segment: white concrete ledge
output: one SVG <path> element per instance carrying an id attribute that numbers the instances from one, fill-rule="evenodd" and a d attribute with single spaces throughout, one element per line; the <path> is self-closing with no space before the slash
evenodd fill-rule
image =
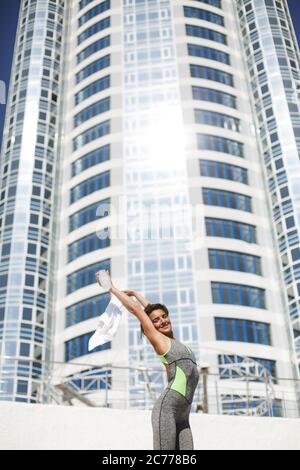
<path id="1" fill-rule="evenodd" d="M 23 449 L 96 450 L 152 450 L 151 411 L 115 410 L 96 408 L 44 405 L 37 405 L 3 402 L 0 405 L 0 449 L 13 450 Z M 300 419 L 230 417 L 215 415 L 204 415 L 192 414 L 190 420 L 194 438 L 195 450 L 249 449 L 284 450 L 294 449 L 300 450 Z"/>

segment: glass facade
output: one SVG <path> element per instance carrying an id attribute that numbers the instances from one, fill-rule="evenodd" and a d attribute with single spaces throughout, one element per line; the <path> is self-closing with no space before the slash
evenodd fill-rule
<path id="1" fill-rule="evenodd" d="M 299 249 L 299 232 L 300 228 L 299 205 L 299 181 L 300 173 L 299 156 L 300 150 L 299 131 L 299 100 L 295 91 L 300 78 L 300 69 L 297 55 L 299 50 L 286 3 L 270 1 L 266 2 L 255 1 L 251 3 L 238 1 L 238 10 L 251 86 L 253 105 L 257 118 L 257 126 L 260 138 L 265 165 L 266 177 L 272 201 L 272 209 L 273 219 L 281 261 L 281 266 L 285 288 L 285 296 L 288 307 L 293 328 L 295 344 L 294 352 L 298 358 L 294 361 L 299 364 L 299 351 L 297 340 L 300 331 L 299 314 L 300 293 L 297 260 L 293 260 L 292 251 Z M 292 221 L 291 225 L 287 226 L 287 220 Z"/>
<path id="2" fill-rule="evenodd" d="M 183 136 L 184 132 L 180 101 L 179 82 L 176 59 L 175 36 L 172 14 L 173 2 L 169 0 L 160 0 L 152 2 L 123 0 L 124 48 L 124 82 L 125 130 L 123 150 L 125 159 L 125 190 L 127 197 L 127 221 L 130 232 L 127 243 L 127 282 L 135 289 L 142 292 L 152 302 L 163 302 L 169 307 L 177 338 L 186 340 L 190 347 L 198 354 L 198 340 L 193 268 L 191 263 L 192 255 L 190 243 L 192 234 L 190 220 L 183 221 L 184 207 L 188 202 L 187 181 Z M 140 328 L 135 319 L 129 318 L 129 344 L 128 359 L 133 362 L 142 360 L 149 366 L 157 365 L 157 359 L 151 346 L 145 342 L 135 340 L 139 334 Z M 151 406 L 151 398 L 145 395 L 138 376 L 132 373 L 130 377 L 130 402 L 134 406 Z M 162 384 L 158 383 L 154 385 L 157 392 L 161 391 Z M 183 327 L 187 321 L 190 328 L 188 332 Z M 181 281 L 176 272 L 180 265 Z M 178 219 L 173 216 L 178 213 Z"/>
<path id="3" fill-rule="evenodd" d="M 0 399 L 47 402 L 49 370 L 54 358 L 66 362 L 88 355 L 87 344 L 97 317 L 106 310 L 110 295 L 95 290 L 95 273 L 100 269 L 111 269 L 113 278 L 125 279 L 128 287 L 142 293 L 149 301 L 165 303 L 169 309 L 176 337 L 205 359 L 219 379 L 222 412 L 235 414 L 244 408 L 245 396 L 226 393 L 220 380 L 241 378 L 246 356 L 280 383 L 279 375 L 299 376 L 280 352 L 289 350 L 296 365 L 299 354 L 300 243 L 299 238 L 299 162 L 300 132 L 297 87 L 300 77 L 296 44 L 285 0 L 238 0 L 224 3 L 219 0 L 194 0 L 185 3 L 168 0 L 76 0 L 76 8 L 61 0 L 22 0 L 1 162 L 0 211 L 0 340 Z M 139 338 L 140 326 L 133 316 L 128 317 L 128 329 L 118 344 L 110 343 L 92 351 L 108 363 L 122 348 L 122 359 L 131 366 L 156 367 L 157 359 L 150 344 Z M 132 406 L 151 408 L 152 400 L 138 374 L 131 371 L 126 379 L 127 402 Z M 79 385 L 85 394 L 94 376 L 100 378 L 93 390 L 101 390 L 102 374 L 113 392 L 115 382 L 113 369 L 104 374 L 93 366 L 81 370 L 81 378 L 68 372 L 65 381 Z M 126 238 L 114 239 L 112 228 L 125 218 Z M 56 329 L 59 346 L 52 351 L 53 315 L 57 308 Z M 114 207 L 119 196 L 124 197 L 126 206 L 116 215 Z M 258 390 L 251 403 L 255 409 L 265 392 Z M 161 393 L 162 379 L 152 384 L 154 393 Z M 232 343 L 226 355 L 219 341 Z M 275 411 L 279 399 L 277 394 L 272 403 Z M 214 352 L 205 347 L 213 342 Z M 280 281 L 286 290 L 281 296 Z M 293 329 L 294 343 L 288 336 Z M 231 360 L 235 368 L 229 373 Z"/>
<path id="4" fill-rule="evenodd" d="M 0 190 L 1 197 L 0 210 L 0 244 L 2 248 L 0 267 L 0 400 L 8 400 L 35 403 L 38 399 L 47 401 L 49 392 L 47 380 L 50 368 L 50 360 L 53 331 L 53 294 L 54 280 L 50 277 L 53 267 L 53 240 L 52 227 L 56 204 L 56 169 L 59 161 L 58 138 L 58 118 L 60 110 L 59 95 L 61 88 L 61 79 L 65 10 L 63 1 L 54 2 L 43 0 L 22 3 L 20 13 L 10 89 L 2 151 Z"/>

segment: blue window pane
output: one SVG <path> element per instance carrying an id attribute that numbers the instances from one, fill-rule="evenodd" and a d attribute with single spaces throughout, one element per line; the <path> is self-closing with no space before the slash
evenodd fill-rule
<path id="1" fill-rule="evenodd" d="M 200 160 L 200 170 L 201 176 L 210 177 L 220 178 L 238 182 L 244 184 L 248 184 L 248 174 L 247 169 L 242 168 L 237 166 L 220 162 L 209 160 Z"/>
<path id="2" fill-rule="evenodd" d="M 80 125 L 90 119 L 94 117 L 110 110 L 110 97 L 107 97 L 91 105 L 84 109 L 74 116 L 74 127 L 76 127 Z"/>
<path id="3" fill-rule="evenodd" d="M 222 26 L 224 26 L 224 20 L 223 16 L 216 14 L 206 10 L 192 7 L 186 7 L 185 5 L 184 10 L 184 16 L 190 18 L 195 18 L 207 21 Z"/>
<path id="4" fill-rule="evenodd" d="M 216 61 L 223 63 L 227 65 L 230 65 L 230 58 L 229 54 L 222 51 L 204 46 L 189 44 L 188 45 L 188 52 L 189 56 L 204 58 Z"/>
<path id="5" fill-rule="evenodd" d="M 73 152 L 93 141 L 102 137 L 109 134 L 110 132 L 110 120 L 101 123 L 89 129 L 73 139 Z"/>
<path id="6" fill-rule="evenodd" d="M 76 229 L 93 221 L 98 220 L 109 215 L 110 213 L 110 199 L 106 199 L 91 205 L 81 210 L 70 216 L 69 223 L 69 231 L 77 230 Z"/>
<path id="7" fill-rule="evenodd" d="M 212 102 L 224 105 L 225 106 L 236 109 L 237 107 L 237 98 L 231 94 L 208 88 L 202 87 L 193 86 L 192 89 L 193 95 L 193 99 L 196 100 Z"/>
<path id="8" fill-rule="evenodd" d="M 190 72 L 192 77 L 195 78 L 199 78 L 213 81 L 221 83 L 226 85 L 232 87 L 234 86 L 233 75 L 229 73 L 216 69 L 210 67 L 191 64 L 190 67 Z"/>
<path id="9" fill-rule="evenodd" d="M 110 261 L 111 260 L 107 259 L 95 264 L 90 265 L 75 272 L 67 276 L 67 294 L 70 294 L 75 291 L 79 289 L 87 286 L 95 282 L 96 277 L 96 272 L 103 270 L 110 270 Z"/>
<path id="10" fill-rule="evenodd" d="M 230 192 L 228 191 L 218 190 L 207 188 L 202 188 L 203 201 L 205 205 L 210 205 L 229 208 L 248 212 L 252 212 L 252 206 L 250 197 L 237 193 Z"/>
<path id="11" fill-rule="evenodd" d="M 92 151 L 84 155 L 72 163 L 72 177 L 73 177 L 90 168 L 98 164 L 110 159 L 110 144 L 103 146 Z"/>
<path id="12" fill-rule="evenodd" d="M 261 260 L 259 257 L 236 252 L 221 250 L 217 250 L 209 249 L 209 262 L 210 268 L 215 269 L 222 269 L 238 271 L 250 273 L 258 275 L 262 275 L 261 266 Z"/>
<path id="13" fill-rule="evenodd" d="M 75 105 L 77 105 L 91 96 L 110 87 L 110 76 L 108 75 L 90 84 L 75 95 Z"/>
<path id="14" fill-rule="evenodd" d="M 215 318 L 215 323 L 216 339 L 220 341 L 233 341 L 244 342 L 267 345 L 272 345 L 271 336 L 270 325 L 265 323 L 260 322 L 237 319 L 219 318 Z"/>
<path id="15" fill-rule="evenodd" d="M 68 246 L 68 262 L 71 262 L 79 257 L 96 250 L 102 249 L 106 248 L 110 246 L 109 229 L 105 229 L 100 232 L 89 235 L 73 243 Z"/>
<path id="16" fill-rule="evenodd" d="M 93 54 L 100 51 L 105 48 L 110 46 L 110 36 L 106 36 L 106 37 L 100 39 L 90 45 L 84 49 L 84 50 L 77 54 L 77 64 L 81 63 L 81 62 L 89 57 Z"/>
<path id="17" fill-rule="evenodd" d="M 96 16 L 110 9 L 110 0 L 105 0 L 89 10 L 83 15 L 79 18 L 78 22 L 78 26 L 80 27 L 85 23 Z"/>
<path id="18" fill-rule="evenodd" d="M 199 109 L 194 109 L 195 117 L 195 122 L 201 124 L 213 126 L 222 128 L 236 132 L 240 132 L 240 120 L 232 116 L 225 114 L 212 111 Z"/>
<path id="19" fill-rule="evenodd" d="M 266 309 L 266 298 L 265 290 L 263 289 L 250 286 L 241 285 L 237 284 L 221 283 L 212 282 L 211 286 L 212 290 L 213 303 L 221 304 L 225 304 L 240 305 L 247 306 L 255 308 Z"/>
<path id="20" fill-rule="evenodd" d="M 244 144 L 240 142 L 234 140 L 221 137 L 209 134 L 197 134 L 197 146 L 199 150 L 210 150 L 225 153 L 243 158 L 244 156 Z"/>
<path id="21" fill-rule="evenodd" d="M 96 34 L 101 31 L 110 27 L 110 17 L 108 17 L 94 24 L 85 30 L 78 36 L 77 40 L 77 44 L 79 45 L 90 37 Z"/>
<path id="22" fill-rule="evenodd" d="M 226 35 L 208 28 L 199 26 L 191 25 L 186 25 L 186 34 L 189 36 L 205 39 L 220 43 L 222 44 L 227 45 L 227 39 Z"/>
<path id="23" fill-rule="evenodd" d="M 106 343 L 93 349 L 92 351 L 88 351 L 88 342 L 90 338 L 94 332 L 88 333 L 72 339 L 65 343 L 65 360 L 66 362 L 81 356 L 96 352 L 103 351 L 111 349 L 111 342 Z"/>
<path id="24" fill-rule="evenodd" d="M 76 84 L 80 83 L 81 81 L 97 72 L 102 70 L 110 66 L 110 55 L 106 55 L 106 56 L 100 58 L 88 65 L 77 73 L 76 76 Z"/>

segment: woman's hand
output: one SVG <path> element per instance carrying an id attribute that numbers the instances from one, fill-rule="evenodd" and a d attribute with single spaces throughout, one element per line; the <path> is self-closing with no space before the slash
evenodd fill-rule
<path id="1" fill-rule="evenodd" d="M 135 291 L 127 289 L 122 291 L 123 292 L 127 295 L 130 296 L 135 296 Z"/>

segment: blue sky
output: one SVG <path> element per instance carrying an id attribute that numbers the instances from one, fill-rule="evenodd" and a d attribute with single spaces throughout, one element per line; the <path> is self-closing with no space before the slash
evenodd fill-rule
<path id="1" fill-rule="evenodd" d="M 15 39 L 15 34 L 17 25 L 20 0 L 0 0 L 0 43 L 2 47 L 1 53 L 0 70 L 0 80 L 6 84 L 6 89 L 8 93 L 8 87 L 10 75 L 10 71 Z M 300 44 L 300 0 L 288 0 L 289 7 L 298 39 L 298 43 Z M 0 146 L 1 148 L 3 126 L 5 114 L 5 105 L 0 104 Z"/>

